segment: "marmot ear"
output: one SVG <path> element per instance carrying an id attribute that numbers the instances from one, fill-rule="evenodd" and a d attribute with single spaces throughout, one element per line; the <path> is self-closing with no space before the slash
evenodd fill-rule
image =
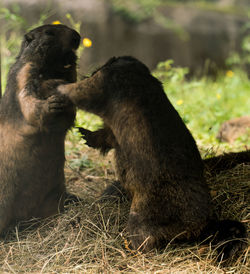
<path id="1" fill-rule="evenodd" d="M 34 41 L 34 35 L 30 33 L 24 35 L 25 41 L 27 41 L 29 44 L 33 39 Z"/>

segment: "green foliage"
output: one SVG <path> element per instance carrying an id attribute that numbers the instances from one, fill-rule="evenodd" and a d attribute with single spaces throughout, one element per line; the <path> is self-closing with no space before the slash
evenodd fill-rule
<path id="1" fill-rule="evenodd" d="M 17 56 L 20 46 L 23 34 L 31 29 L 43 24 L 48 17 L 50 15 L 46 12 L 41 14 L 37 22 L 29 27 L 27 22 L 20 14 L 20 9 L 18 5 L 13 5 L 11 9 L 4 8 L 0 8 L 0 22 L 3 26 L 1 29 L 0 35 L 1 47 L 0 46 L 1 51 L 2 71 L 1 69 L 2 75 L 2 86 L 4 91 L 6 85 L 7 75 L 11 64 L 13 64 L 16 56 Z"/>
<path id="2" fill-rule="evenodd" d="M 111 0 L 113 7 L 114 11 L 121 15 L 122 16 L 129 21 L 134 22 L 140 22 L 152 16 L 154 12 L 155 8 L 157 8 L 162 2 L 162 0 L 125 0 L 127 1 L 121 0 Z"/>
<path id="3" fill-rule="evenodd" d="M 0 11 L 0 24 L 4 24 L 4 27 L 1 28 L 0 37 L 1 45 L 0 49 L 1 51 L 0 53 L 2 58 L 1 59 L 1 64 L 2 68 L 1 70 L 3 82 L 2 84 L 3 86 L 3 91 L 5 87 L 8 69 L 13 62 L 15 57 L 14 57 L 17 53 L 17 45 L 20 41 L 20 38 L 18 34 L 22 29 L 26 27 L 26 21 L 19 15 L 18 14 L 19 11 L 18 6 L 14 6 L 15 13 L 6 8 L 1 8 Z M 4 32 L 1 31 L 4 30 Z M 14 30 L 16 31 L 11 31 Z"/>
<path id="4" fill-rule="evenodd" d="M 80 171 L 87 168 L 89 169 L 91 168 L 95 168 L 96 165 L 95 164 L 92 160 L 90 160 L 86 154 L 82 155 L 79 154 L 79 158 L 75 158 L 71 159 L 68 160 L 69 165 L 72 169 Z"/>
<path id="5" fill-rule="evenodd" d="M 250 91 L 250 82 L 245 72 L 241 70 L 228 71 L 225 73 L 221 73 L 215 81 L 207 77 L 200 79 L 193 79 L 189 81 L 185 80 L 185 74 L 189 71 L 185 68 L 178 68 L 172 67 L 173 61 L 169 61 L 163 62 L 158 65 L 154 75 L 160 79 L 163 83 L 164 88 L 170 100 L 181 116 L 191 131 L 200 146 L 206 149 L 213 147 L 222 150 L 242 148 L 246 145 L 250 145 L 250 140 L 247 140 L 244 136 L 236 141 L 233 147 L 225 143 L 220 143 L 216 138 L 220 125 L 225 121 L 232 118 L 250 114 L 249 106 L 250 102 L 249 89 Z"/>
<path id="6" fill-rule="evenodd" d="M 18 14 L 20 11 L 18 6 L 14 6 L 13 8 L 14 12 L 13 12 L 9 9 L 5 8 L 1 8 L 0 11 L 0 19 L 4 19 L 5 23 L 5 31 L 7 28 L 7 32 L 10 29 L 20 30 L 26 27 L 27 27 L 27 23 L 25 19 Z"/>
<path id="7" fill-rule="evenodd" d="M 102 122 L 101 118 L 93 114 L 85 112 L 86 111 L 79 110 L 77 113 L 76 125 L 77 127 L 80 126 L 85 127 L 91 130 L 95 130 L 101 127 L 103 123 Z"/>
<path id="8" fill-rule="evenodd" d="M 174 62 L 173 60 L 166 60 L 168 61 L 160 62 L 157 66 L 156 70 L 154 73 L 155 77 L 156 77 L 162 81 L 165 82 L 170 82 L 173 84 L 179 82 L 179 83 L 185 80 L 185 76 L 189 71 L 189 69 L 187 68 L 175 67 L 172 66 Z"/>

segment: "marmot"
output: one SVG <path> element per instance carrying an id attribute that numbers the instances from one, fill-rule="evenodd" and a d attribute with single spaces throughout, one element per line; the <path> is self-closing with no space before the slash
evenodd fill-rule
<path id="1" fill-rule="evenodd" d="M 165 94 L 161 84 L 156 78 L 151 75 L 149 70 L 143 63 L 132 57 L 127 56 L 123 57 L 112 58 L 103 66 L 92 74 L 92 76 L 78 83 L 58 86 L 58 90 L 65 95 L 78 107 L 100 116 L 116 138 L 107 144 L 115 147 L 115 153 L 116 167 L 119 181 L 132 198 L 132 202 L 129 215 L 127 227 L 133 248 L 147 251 L 153 248 L 165 247 L 166 243 L 174 239 L 178 241 L 188 241 L 205 238 L 211 234 L 215 235 L 213 239 L 213 243 L 234 238 L 245 237 L 246 233 L 245 227 L 240 222 L 227 220 L 223 221 L 213 220 L 210 193 L 204 177 L 204 165 L 194 139 L 179 115 L 170 102 Z M 239 239 L 233 242 L 225 243 L 220 250 L 224 249 L 224 258 L 228 258 L 234 252 L 242 247 Z"/>
<path id="2" fill-rule="evenodd" d="M 71 83 L 76 81 L 76 62 L 77 58 L 75 52 L 79 45 L 80 37 L 77 32 L 63 25 L 45 25 L 34 29 L 25 35 L 15 63 L 9 71 L 6 90 L 1 100 L 0 107 L 0 214 L 0 234 L 12 223 L 34 217 L 47 217 L 60 211 L 63 207 L 65 191 L 64 164 L 65 160 L 64 151 L 64 141 L 67 130 L 73 125 L 75 117 L 75 108 L 69 100 L 57 92 L 56 85 L 64 83 Z"/>

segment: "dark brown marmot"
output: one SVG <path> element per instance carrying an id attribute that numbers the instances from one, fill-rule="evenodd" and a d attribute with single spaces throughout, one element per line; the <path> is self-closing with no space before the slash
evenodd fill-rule
<path id="1" fill-rule="evenodd" d="M 213 239 L 213 243 L 224 240 L 246 236 L 245 227 L 240 222 L 227 220 L 223 221 L 212 220 L 211 198 L 208 187 L 204 178 L 203 163 L 194 140 L 181 118 L 168 99 L 163 90 L 161 83 L 151 75 L 147 67 L 137 60 L 131 57 L 111 58 L 105 65 L 98 70 L 89 78 L 78 83 L 59 86 L 58 90 L 65 95 L 78 107 L 100 116 L 115 138 L 107 141 L 108 146 L 114 146 L 117 172 L 119 181 L 132 198 L 132 202 L 129 215 L 127 228 L 130 235 L 133 248 L 148 251 L 155 247 L 164 247 L 166 243 L 174 239 L 180 241 L 187 241 L 205 238 L 211 234 L 215 235 Z M 219 251 L 224 250 L 224 258 L 228 258 L 233 253 L 242 247 L 240 240 L 236 240 L 220 247 Z"/>
<path id="2" fill-rule="evenodd" d="M 75 117 L 75 108 L 69 100 L 56 91 L 56 85 L 76 81 L 76 59 L 75 50 L 79 47 L 80 37 L 77 32 L 63 25 L 44 25 L 33 30 L 24 36 L 20 52 L 15 63 L 11 68 L 8 75 L 7 87 L 0 103 L 0 214 L 0 234 L 12 223 L 34 217 L 47 217 L 60 211 L 63 207 L 65 191 L 64 164 L 65 160 L 64 151 L 64 141 L 67 130 L 73 125 Z"/>

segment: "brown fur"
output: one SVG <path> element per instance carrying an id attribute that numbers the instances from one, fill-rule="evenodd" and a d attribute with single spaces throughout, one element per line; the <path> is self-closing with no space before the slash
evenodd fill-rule
<path id="1" fill-rule="evenodd" d="M 245 164 L 250 163 L 250 149 L 245 151 L 239 152 L 225 153 L 221 155 L 214 157 L 203 159 L 204 164 L 206 172 L 214 175 L 222 171 L 234 168 L 237 165 L 245 163 Z M 104 127 L 98 130 L 93 132 L 83 128 L 78 128 L 83 137 L 86 141 L 86 144 L 90 147 L 100 150 L 102 154 L 106 154 L 110 149 L 115 148 L 117 142 L 113 133 L 111 129 L 105 124 Z M 110 187 L 109 190 L 110 192 Z"/>
<path id="2" fill-rule="evenodd" d="M 24 89 L 27 84 L 28 79 L 30 79 L 30 75 L 29 73 L 31 69 L 32 65 L 32 63 L 28 63 L 24 65 L 17 74 L 17 88 L 18 86 L 17 92 L 19 92 Z"/>
<path id="3" fill-rule="evenodd" d="M 35 29 L 26 34 L 22 44 L 20 52 L 15 64 L 11 67 L 8 77 L 6 90 L 0 104 L 0 234 L 12 223 L 34 217 L 46 217 L 56 213 L 63 209 L 65 194 L 64 161 L 64 141 L 67 130 L 73 125 L 75 116 L 75 108 L 70 101 L 56 91 L 56 87 L 60 84 L 76 81 L 76 57 L 74 52 L 78 47 L 80 38 L 79 34 L 73 30 L 63 25 L 58 26 L 46 25 Z M 71 68 L 63 67 L 71 63 Z"/>
<path id="4" fill-rule="evenodd" d="M 217 138 L 221 141 L 232 143 L 239 137 L 247 132 L 247 129 L 250 129 L 250 116 L 243 116 L 241 117 L 232 119 L 225 122 L 221 125 Z"/>
<path id="5" fill-rule="evenodd" d="M 159 81 L 151 75 L 147 67 L 137 60 L 131 57 L 122 57 L 111 59 L 89 78 L 75 84 L 63 85 L 58 88 L 61 93 L 68 96 L 70 100 L 79 107 L 100 116 L 115 138 L 106 140 L 107 146 L 114 145 L 115 151 L 116 167 L 119 181 L 132 198 L 127 228 L 131 238 L 132 247 L 146 251 L 156 247 L 161 247 L 173 239 L 182 240 L 189 240 L 201 238 L 209 233 L 214 234 L 218 230 L 217 239 L 245 235 L 245 229 L 243 225 L 237 222 L 229 221 L 225 226 L 216 220 L 215 225 L 211 225 L 211 200 L 208 188 L 204 178 L 203 169 L 203 163 L 195 142 L 182 120 L 167 98 Z M 228 248 L 226 257 L 230 256 L 232 248 Z M 234 227 L 240 232 L 233 235 Z M 232 234 L 223 232 L 228 229 Z M 241 246 L 238 241 L 236 245 Z"/>

